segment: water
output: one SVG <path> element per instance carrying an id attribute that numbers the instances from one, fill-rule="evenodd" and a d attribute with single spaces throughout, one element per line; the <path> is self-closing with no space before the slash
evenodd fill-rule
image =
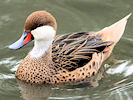
<path id="1" fill-rule="evenodd" d="M 101 68 L 98 74 L 91 83 L 91 86 L 87 84 L 78 86 L 48 86 L 44 85 L 42 86 L 26 84 L 22 82 L 16 80 L 15 76 L 15 72 L 20 61 L 26 56 L 28 52 L 32 47 L 34 43 L 31 43 L 23 48 L 19 50 L 14 51 L 7 48 L 7 46 L 17 40 L 21 35 L 23 31 L 23 25 L 27 16 L 32 12 L 38 10 L 46 10 L 50 12 L 54 15 L 57 20 L 58 24 L 58 35 L 61 34 L 70 33 L 80 31 L 96 31 L 117 21 L 129 13 L 133 11 L 133 0 L 0 0 L 0 60 L 0 100 L 47 100 L 45 99 L 54 100 L 113 100 L 133 100 L 133 77 L 132 79 L 133 73 L 133 37 L 133 15 L 129 20 L 124 34 L 120 41 L 115 48 L 111 56 L 104 64 Z"/>

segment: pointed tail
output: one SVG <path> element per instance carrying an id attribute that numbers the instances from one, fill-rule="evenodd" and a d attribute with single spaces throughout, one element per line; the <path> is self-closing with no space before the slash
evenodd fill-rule
<path id="1" fill-rule="evenodd" d="M 131 15 L 131 13 L 125 17 L 117 22 L 113 24 L 110 26 L 106 27 L 103 29 L 95 33 L 96 34 L 98 34 L 102 36 L 103 41 L 113 41 L 114 43 L 114 45 L 119 41 L 124 32 L 127 21 L 127 20 Z"/>
<path id="2" fill-rule="evenodd" d="M 93 34 L 96 35 L 100 35 L 103 41 L 110 41 L 114 42 L 113 45 L 109 46 L 110 47 L 105 48 L 103 58 L 105 60 L 109 57 L 113 49 L 116 44 L 120 39 L 124 32 L 127 21 L 127 20 L 131 15 L 131 13 L 119 21 L 115 23 L 110 26 L 106 27 L 103 29 Z"/>

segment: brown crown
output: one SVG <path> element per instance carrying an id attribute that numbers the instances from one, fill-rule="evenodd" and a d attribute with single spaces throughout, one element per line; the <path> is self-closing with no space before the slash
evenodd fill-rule
<path id="1" fill-rule="evenodd" d="M 38 27 L 45 25 L 47 25 L 52 26 L 56 31 L 57 27 L 57 26 L 55 18 L 49 13 L 45 11 L 37 11 L 35 12 L 34 12 L 28 16 L 28 17 L 25 22 L 24 29 L 25 32 L 29 32 L 37 28 Z"/>

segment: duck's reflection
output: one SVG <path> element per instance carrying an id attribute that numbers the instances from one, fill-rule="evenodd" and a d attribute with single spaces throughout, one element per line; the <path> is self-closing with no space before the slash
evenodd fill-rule
<path id="1" fill-rule="evenodd" d="M 23 99 L 28 100 L 47 100 L 48 98 L 51 94 L 51 89 L 52 87 L 47 85 L 43 85 L 31 84 L 23 82 L 24 81 L 17 80 L 18 85 L 19 83 L 20 88 L 20 92 Z"/>

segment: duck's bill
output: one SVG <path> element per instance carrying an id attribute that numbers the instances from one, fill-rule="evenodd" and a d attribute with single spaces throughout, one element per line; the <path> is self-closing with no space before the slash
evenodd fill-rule
<path id="1" fill-rule="evenodd" d="M 30 32 L 28 33 L 29 32 L 24 32 L 19 40 L 9 46 L 10 49 L 16 49 L 14 50 L 21 48 L 22 47 L 34 39 L 31 33 Z"/>

